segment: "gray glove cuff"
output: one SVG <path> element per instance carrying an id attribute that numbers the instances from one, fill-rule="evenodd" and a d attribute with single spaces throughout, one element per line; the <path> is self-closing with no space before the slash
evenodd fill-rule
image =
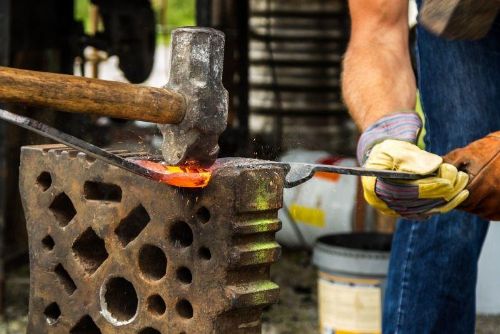
<path id="1" fill-rule="evenodd" d="M 366 160 L 372 147 L 381 142 L 387 139 L 392 139 L 406 141 L 415 144 L 422 126 L 422 121 L 416 112 L 399 112 L 397 113 L 391 114 L 382 118 L 369 127 L 361 136 L 358 142 L 357 151 L 357 155 L 358 163 L 362 166 Z"/>

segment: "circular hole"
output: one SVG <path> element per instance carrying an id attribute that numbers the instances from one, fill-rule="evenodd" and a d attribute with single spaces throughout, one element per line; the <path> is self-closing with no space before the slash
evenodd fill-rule
<path id="1" fill-rule="evenodd" d="M 210 249 L 206 247 L 201 247 L 198 252 L 201 259 L 202 258 L 204 260 L 210 260 L 212 256 L 211 253 Z"/>
<path id="2" fill-rule="evenodd" d="M 44 313 L 46 317 L 46 320 L 49 325 L 53 325 L 58 322 L 60 315 L 61 317 L 61 312 L 59 307 L 57 303 L 54 302 L 45 308 Z"/>
<path id="3" fill-rule="evenodd" d="M 161 334 L 161 332 L 151 327 L 148 327 L 143 329 L 138 333 L 141 334 Z"/>
<path id="4" fill-rule="evenodd" d="M 167 267 L 167 259 L 164 252 L 158 247 L 151 245 L 144 245 L 139 252 L 139 267 L 144 276 L 149 279 L 154 280 L 159 280 L 165 276 Z"/>
<path id="5" fill-rule="evenodd" d="M 205 207 L 201 207 L 201 208 L 197 210 L 196 214 L 197 220 L 204 224 L 208 222 L 210 222 L 209 221 L 211 217 L 210 211 Z"/>
<path id="6" fill-rule="evenodd" d="M 152 295 L 147 299 L 147 303 L 148 311 L 157 316 L 160 316 L 164 314 L 166 310 L 166 305 L 163 299 L 160 295 Z"/>
<path id="7" fill-rule="evenodd" d="M 133 285 L 127 280 L 121 277 L 114 277 L 108 281 L 101 292 L 101 307 L 103 310 L 103 314 L 112 324 L 117 325 L 125 324 L 131 322 L 137 312 L 138 306 L 138 299 L 136 291 Z"/>
<path id="8" fill-rule="evenodd" d="M 177 269 L 176 274 L 177 279 L 183 283 L 188 284 L 190 284 L 192 281 L 192 274 L 190 270 L 186 267 L 181 267 Z"/>
<path id="9" fill-rule="evenodd" d="M 173 243 L 175 247 L 187 247 L 191 245 L 193 241 L 193 234 L 191 229 L 187 223 L 179 221 L 173 224 L 170 230 L 170 238 Z"/>
<path id="10" fill-rule="evenodd" d="M 44 191 L 45 191 L 51 186 L 52 182 L 51 174 L 48 172 L 44 171 L 37 177 L 37 181 L 36 181 L 39 187 Z"/>
<path id="11" fill-rule="evenodd" d="M 191 304 L 188 300 L 184 299 L 181 299 L 176 305 L 176 310 L 179 315 L 183 318 L 190 319 L 193 317 L 193 308 Z"/>
<path id="12" fill-rule="evenodd" d="M 53 249 L 55 245 L 55 243 L 53 239 L 50 235 L 48 235 L 44 237 L 41 242 L 42 242 L 43 248 L 44 248 L 49 251 Z"/>

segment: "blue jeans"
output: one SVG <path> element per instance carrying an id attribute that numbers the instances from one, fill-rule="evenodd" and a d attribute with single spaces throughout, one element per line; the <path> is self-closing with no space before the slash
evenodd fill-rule
<path id="1" fill-rule="evenodd" d="M 384 306 L 383 333 L 474 333 L 475 323 L 475 291 L 477 276 L 477 263 L 489 223 L 473 215 L 456 210 L 447 214 L 434 216 L 426 221 L 399 220 L 394 236 Z M 422 28 L 418 27 L 417 50 L 420 95 L 426 119 L 426 150 L 442 155 L 457 147 L 461 147 L 492 132 L 500 129 L 500 15 L 487 37 L 478 41 L 447 41 L 431 34 Z"/>

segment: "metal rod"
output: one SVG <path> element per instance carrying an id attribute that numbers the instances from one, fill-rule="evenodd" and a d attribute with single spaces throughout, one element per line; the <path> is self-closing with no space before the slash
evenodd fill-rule
<path id="1" fill-rule="evenodd" d="M 81 151 L 94 158 L 141 176 L 154 180 L 159 180 L 163 176 L 161 174 L 138 165 L 131 161 L 109 152 L 85 141 L 60 131 L 45 124 L 29 118 L 15 114 L 0 108 L 0 118 L 11 123 L 34 132 L 38 134 L 64 144 L 77 150 Z"/>
<path id="2" fill-rule="evenodd" d="M 133 173 L 154 180 L 160 180 L 163 174 L 147 169 L 130 161 L 73 136 L 67 134 L 38 121 L 0 109 L 0 119 L 4 120 L 66 145 L 75 149 L 83 152 L 92 157 Z M 369 176 L 411 180 L 426 177 L 421 175 L 397 171 L 368 169 L 360 167 L 352 167 L 314 164 L 267 161 L 261 161 L 257 160 L 255 164 L 260 165 L 277 164 L 282 166 L 287 172 L 285 183 L 286 188 L 294 187 L 301 184 L 312 178 L 316 172 L 326 172 L 350 175 Z"/>

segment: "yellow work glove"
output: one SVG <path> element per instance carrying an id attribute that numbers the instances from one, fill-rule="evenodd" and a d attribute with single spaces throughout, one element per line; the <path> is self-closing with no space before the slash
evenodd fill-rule
<path id="1" fill-rule="evenodd" d="M 426 175 L 436 173 L 436 175 L 417 180 L 393 180 L 370 177 L 363 177 L 362 182 L 366 201 L 385 214 L 395 216 L 402 216 L 408 218 L 423 218 L 432 214 L 448 212 L 456 207 L 467 198 L 469 192 L 465 189 L 469 178 L 467 174 L 459 171 L 451 164 L 442 163 L 441 157 L 419 149 L 416 145 L 402 141 L 388 139 L 373 147 L 364 166 L 368 168 L 400 171 Z"/>
<path id="2" fill-rule="evenodd" d="M 389 115 L 378 121 L 364 132 L 358 144 L 358 157 L 360 164 L 367 168 L 407 172 L 430 176 L 417 180 L 399 180 L 370 177 L 362 177 L 365 200 L 370 204 L 387 215 L 400 216 L 407 218 L 420 219 L 436 213 L 444 213 L 453 209 L 467 198 L 468 192 L 465 188 L 468 181 L 468 174 L 459 171 L 452 165 L 444 163 L 441 157 L 418 148 L 415 144 L 421 125 L 420 117 L 412 112 L 402 112 Z"/>

